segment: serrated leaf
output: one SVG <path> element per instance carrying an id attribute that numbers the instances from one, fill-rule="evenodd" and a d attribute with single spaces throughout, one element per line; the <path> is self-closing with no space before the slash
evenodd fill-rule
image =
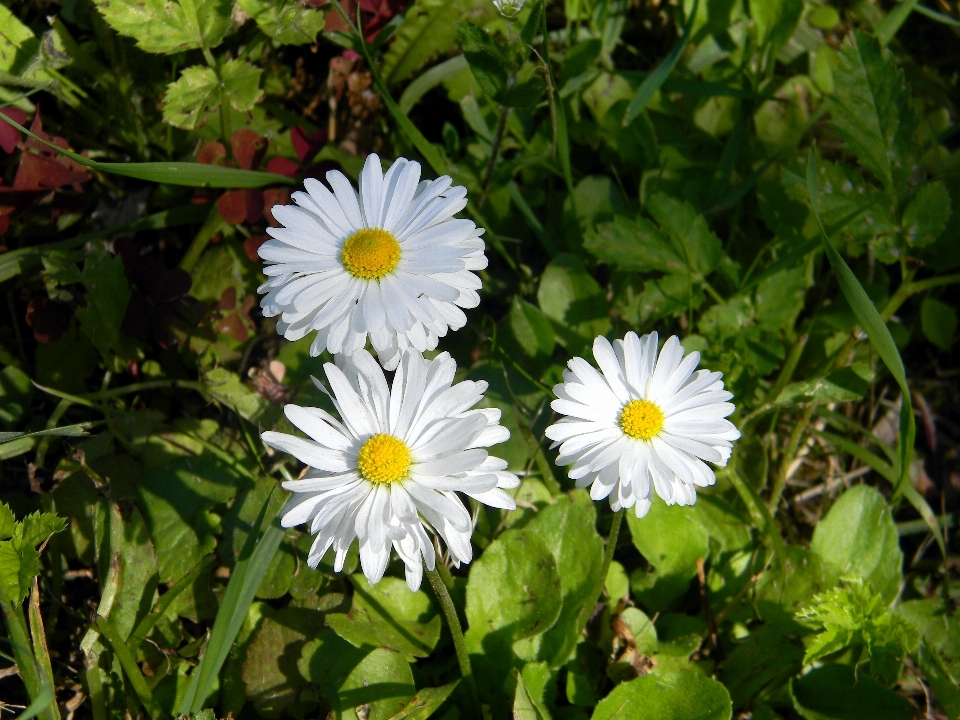
<path id="1" fill-rule="evenodd" d="M 790 406 L 802 403 L 816 405 L 854 401 L 865 395 L 874 376 L 873 371 L 866 365 L 858 364 L 851 367 L 843 368 L 819 378 L 793 383 L 784 388 L 775 401 L 777 405 Z"/>
<path id="2" fill-rule="evenodd" d="M 173 126 L 188 130 L 196 128 L 205 116 L 208 109 L 214 102 L 213 98 L 218 92 L 219 82 L 213 70 L 209 67 L 197 65 L 184 69 L 177 81 L 168 85 L 164 100 L 163 114 L 164 120 Z"/>
<path id="3" fill-rule="evenodd" d="M 66 521 L 52 513 L 44 513 L 36 512 L 25 517 L 22 522 L 21 536 L 24 544 L 36 547 L 45 541 L 53 534 L 63 531 L 66 527 Z"/>
<path id="4" fill-rule="evenodd" d="M 458 26 L 461 46 L 471 71 L 481 89 L 492 99 L 499 100 L 503 98 L 508 85 L 508 72 L 512 65 L 508 56 L 504 54 L 499 43 L 486 32 L 472 23 L 464 22 Z"/>
<path id="5" fill-rule="evenodd" d="M 17 523 L 13 512 L 7 504 L 0 502 L 0 540 L 6 540 L 13 536 L 16 529 Z"/>
<path id="6" fill-rule="evenodd" d="M 945 229 L 951 214 L 951 203 L 949 194 L 942 181 L 935 181 L 923 185 L 905 209 L 902 218 L 902 227 L 904 236 L 908 244 L 913 247 L 922 247 L 933 243 Z"/>
<path id="7" fill-rule="evenodd" d="M 322 9 L 312 9 L 299 2 L 272 2 L 268 0 L 238 0 L 238 6 L 252 18 L 267 36 L 283 44 L 297 45 L 313 43 L 316 39 L 317 33 L 323 29 L 326 19 L 327 11 Z"/>
<path id="8" fill-rule="evenodd" d="M 228 61 L 221 66 L 220 70 L 224 93 L 224 97 L 234 109 L 240 112 L 250 111 L 263 95 L 263 93 L 258 86 L 263 70 L 244 60 L 235 59 Z"/>
<path id="9" fill-rule="evenodd" d="M 39 574 L 39 552 L 31 545 L 23 543 L 21 539 L 15 535 L 12 539 L 0 542 L 0 584 L 6 597 L 16 605 L 22 603 L 29 591 L 34 578 Z"/>
<path id="10" fill-rule="evenodd" d="M 909 175 L 913 170 L 909 147 L 909 140 L 913 126 L 908 94 L 901 69 L 896 66 L 892 53 L 875 39 L 859 31 L 853 33 L 843 46 L 834 78 L 836 89 L 833 96 L 832 121 L 835 130 L 863 167 L 870 171 L 890 192 L 899 186 L 898 180 Z"/>
<path id="11" fill-rule="evenodd" d="M 232 6 L 231 0 L 196 0 L 189 4 L 195 8 L 195 15 L 177 0 L 93 0 L 109 25 L 120 34 L 134 38 L 141 49 L 153 53 L 173 53 L 202 47 L 213 48 L 220 44 L 230 27 Z"/>

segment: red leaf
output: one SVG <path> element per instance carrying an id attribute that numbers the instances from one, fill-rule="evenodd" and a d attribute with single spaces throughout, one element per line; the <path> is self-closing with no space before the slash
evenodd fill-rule
<path id="1" fill-rule="evenodd" d="M 214 308 L 221 311 L 232 310 L 236 307 L 237 294 L 235 286 L 229 286 L 222 293 L 219 301 Z"/>
<path id="2" fill-rule="evenodd" d="M 290 130 L 290 134 L 293 147 L 299 158 L 302 165 L 307 163 L 314 158 L 327 141 L 327 133 L 322 129 L 308 135 L 306 129 L 301 126 L 295 126 Z"/>
<path id="3" fill-rule="evenodd" d="M 235 131 L 231 136 L 230 141 L 234 156 L 240 168 L 247 170 L 253 170 L 260 166 L 268 147 L 268 141 L 249 128 L 245 128 Z"/>
<path id="4" fill-rule="evenodd" d="M 270 159 L 267 165 L 267 171 L 291 177 L 295 177 L 299 173 L 300 167 L 295 163 L 289 159 L 278 156 Z"/>
<path id="5" fill-rule="evenodd" d="M 226 149 L 223 144 L 216 142 L 210 142 L 201 147 L 197 155 L 197 162 L 203 164 L 217 164 L 226 157 Z"/>
<path id="6" fill-rule="evenodd" d="M 88 180 L 90 176 L 85 172 L 73 171 L 50 157 L 42 156 L 32 152 L 23 152 L 13 186 L 17 190 L 54 189 L 65 185 Z"/>
<path id="7" fill-rule="evenodd" d="M 9 228 L 10 223 L 10 219 L 8 215 L 0 215 L 0 236 L 3 236 Z"/>
<path id="8" fill-rule="evenodd" d="M 263 193 L 257 189 L 240 189 L 224 193 L 217 201 L 217 208 L 224 221 L 230 224 L 251 223 L 255 222 L 263 215 L 264 201 Z"/>
<path id="9" fill-rule="evenodd" d="M 263 196 L 264 208 L 263 212 L 269 224 L 274 227 L 279 227 L 281 224 L 273 217 L 272 208 L 277 205 L 285 205 L 290 203 L 291 199 L 291 191 L 286 189 L 275 189 L 271 188 L 263 191 Z"/>
<path id="10" fill-rule="evenodd" d="M 53 343 L 63 337 L 69 326 L 69 321 L 72 314 L 71 308 L 68 304 L 45 297 L 38 297 L 29 302 L 26 312 L 26 322 L 31 328 L 38 343 Z"/>
<path id="11" fill-rule="evenodd" d="M 271 238 L 267 235 L 262 235 L 258 236 L 252 236 L 246 239 L 243 244 L 244 251 L 250 260 L 255 263 L 260 263 L 261 259 L 258 254 L 258 250 L 261 245 Z"/>
<path id="12" fill-rule="evenodd" d="M 217 328 L 220 333 L 229 334 L 238 342 L 245 342 L 249 337 L 249 333 L 245 325 L 237 314 L 231 314 L 221 320 L 218 324 Z"/>
<path id="13" fill-rule="evenodd" d="M 4 121 L 0 120 L 0 147 L 8 154 L 12 153 L 21 140 L 20 131 Z M 17 108 L 8 107 L 0 109 L 0 113 L 10 118 L 19 124 L 24 125 L 27 117 L 25 112 Z"/>

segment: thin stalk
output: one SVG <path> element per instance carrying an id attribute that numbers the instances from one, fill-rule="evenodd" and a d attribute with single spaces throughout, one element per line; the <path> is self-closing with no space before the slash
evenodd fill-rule
<path id="1" fill-rule="evenodd" d="M 510 111 L 510 107 L 501 107 L 501 112 L 497 127 L 493 139 L 490 158 L 487 165 L 482 186 L 482 192 L 480 204 L 481 208 L 486 197 L 498 157 L 503 137 L 509 117 Z"/>
<path id="2" fill-rule="evenodd" d="M 775 515 L 788 478 L 789 470 L 804 432 L 814 412 L 814 405 L 806 408 L 801 418 L 794 426 L 789 438 L 787 446 L 778 469 L 777 475 L 774 481 L 768 506 L 771 515 Z"/>
<path id="3" fill-rule="evenodd" d="M 911 295 L 937 287 L 956 283 L 960 283 L 960 274 L 953 274 L 912 282 L 906 282 L 901 285 L 880 314 L 883 321 L 888 321 L 906 300 Z"/>
<path id="4" fill-rule="evenodd" d="M 599 587 L 594 594 L 594 598 L 598 598 L 603 589 L 605 582 L 613 557 L 617 544 L 620 529 L 624 514 L 624 509 L 620 509 L 613 516 L 610 530 L 602 561 L 600 578 L 598 582 Z"/>
<path id="5" fill-rule="evenodd" d="M 461 674 L 470 694 L 470 701 L 476 715 L 480 715 L 480 703 L 469 657 L 466 647 L 463 633 L 456 610 L 448 590 L 437 570 L 425 570 L 427 576 L 440 604 L 452 636 Z"/>

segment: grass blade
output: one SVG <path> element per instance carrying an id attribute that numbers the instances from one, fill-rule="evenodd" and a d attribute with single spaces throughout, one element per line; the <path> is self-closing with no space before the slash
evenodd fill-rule
<path id="1" fill-rule="evenodd" d="M 141 620 L 131 633 L 128 642 L 132 652 L 136 652 L 142 642 L 151 632 L 156 623 L 163 615 L 172 603 L 185 589 L 191 585 L 201 573 L 213 564 L 215 558 L 211 555 L 207 555 L 186 574 L 165 592 L 148 615 Z"/>
<path id="2" fill-rule="evenodd" d="M 406 88 L 399 99 L 398 107 L 404 114 L 409 113 L 418 100 L 435 87 L 467 68 L 468 64 L 465 57 L 461 54 L 448 59 L 434 66 L 415 79 Z"/>
<path id="3" fill-rule="evenodd" d="M 624 127 L 630 124 L 645 108 L 654 95 L 661 87 L 673 70 L 679 59 L 682 55 L 690 39 L 693 24 L 698 8 L 699 0 L 695 0 L 690 14 L 681 30 L 681 35 L 669 54 L 664 60 L 644 81 L 637 90 L 626 111 L 623 122 Z"/>
<path id="4" fill-rule="evenodd" d="M 41 686 L 47 686 L 51 684 L 48 680 L 53 678 L 53 671 L 43 621 L 40 610 L 40 600 L 38 582 L 35 577 L 30 595 L 28 609 L 28 618 L 33 644 L 33 652 L 40 666 Z M 50 698 L 47 706 L 52 717 L 56 720 L 60 720 L 61 716 L 54 696 Z M 42 691 L 47 688 L 43 687 Z"/>
<path id="5" fill-rule="evenodd" d="M 99 162 L 91 160 L 71 151 L 59 147 L 42 139 L 6 115 L 0 114 L 0 118 L 35 140 L 86 167 L 102 172 L 153 182 L 195 187 L 242 188 L 254 188 L 277 184 L 294 185 L 297 181 L 287 176 L 265 172 L 187 162 L 149 162 L 133 163 Z"/>
<path id="6" fill-rule="evenodd" d="M 813 146 L 808 155 L 807 174 L 807 188 L 815 218 L 821 235 L 823 247 L 844 295 L 874 348 L 900 387 L 902 395 L 900 417 L 897 477 L 894 486 L 894 500 L 903 495 L 914 505 L 925 519 L 932 518 L 931 527 L 942 553 L 946 558 L 946 548 L 942 532 L 929 508 L 913 487 L 909 475 L 916 432 L 911 396 L 900 354 L 886 325 L 862 286 L 839 253 L 830 242 L 820 219 L 816 179 L 816 160 Z"/>
<path id="7" fill-rule="evenodd" d="M 113 624 L 105 617 L 99 614 L 95 620 L 97 628 L 112 650 L 144 708 L 153 720 L 164 720 L 168 717 L 154 697 L 143 676 L 137 664 L 134 656 Z"/>
<path id="8" fill-rule="evenodd" d="M 260 584 L 278 548 L 284 532 L 277 517 L 279 509 L 269 510 L 275 486 L 265 501 L 238 558 L 216 617 L 205 653 L 193 673 L 191 683 L 178 711 L 180 715 L 197 713 L 202 709 L 217 676 L 230 651 Z M 267 529 L 261 535 L 260 530 L 265 524 Z"/>

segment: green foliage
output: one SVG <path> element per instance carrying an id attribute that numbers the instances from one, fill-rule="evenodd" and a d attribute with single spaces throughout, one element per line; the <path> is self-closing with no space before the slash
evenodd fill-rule
<path id="1" fill-rule="evenodd" d="M 905 620 L 889 611 L 880 595 L 873 592 L 869 585 L 859 578 L 842 578 L 843 586 L 815 596 L 810 605 L 797 614 L 798 619 L 805 621 L 820 631 L 807 648 L 803 662 L 808 664 L 847 648 L 853 648 L 855 656 L 860 655 L 859 663 L 869 661 L 869 673 L 888 685 L 893 685 L 899 678 L 904 657 L 916 650 L 919 638 L 918 634 Z"/>
<path id="2" fill-rule="evenodd" d="M 139 47 L 148 52 L 157 53 L 175 53 L 196 48 L 213 48 L 221 43 L 230 27 L 231 5 L 224 0 L 193 0 L 189 2 L 174 0 L 95 0 L 97 7 L 111 27 L 119 33 L 136 40 Z"/>
<path id="3" fill-rule="evenodd" d="M 19 606 L 26 597 L 40 571 L 40 553 L 37 547 L 46 543 L 51 536 L 64 530 L 65 524 L 63 519 L 51 513 L 32 513 L 17 522 L 12 511 L 5 503 L 0 503 L 0 598 Z"/>
<path id="4" fill-rule="evenodd" d="M 590 720 L 611 720 L 617 717 L 627 716 L 640 720 L 668 718 L 672 720 L 722 720 L 731 716 L 731 699 L 723 685 L 697 672 L 682 672 L 650 674 L 620 685 L 597 705 Z"/>

